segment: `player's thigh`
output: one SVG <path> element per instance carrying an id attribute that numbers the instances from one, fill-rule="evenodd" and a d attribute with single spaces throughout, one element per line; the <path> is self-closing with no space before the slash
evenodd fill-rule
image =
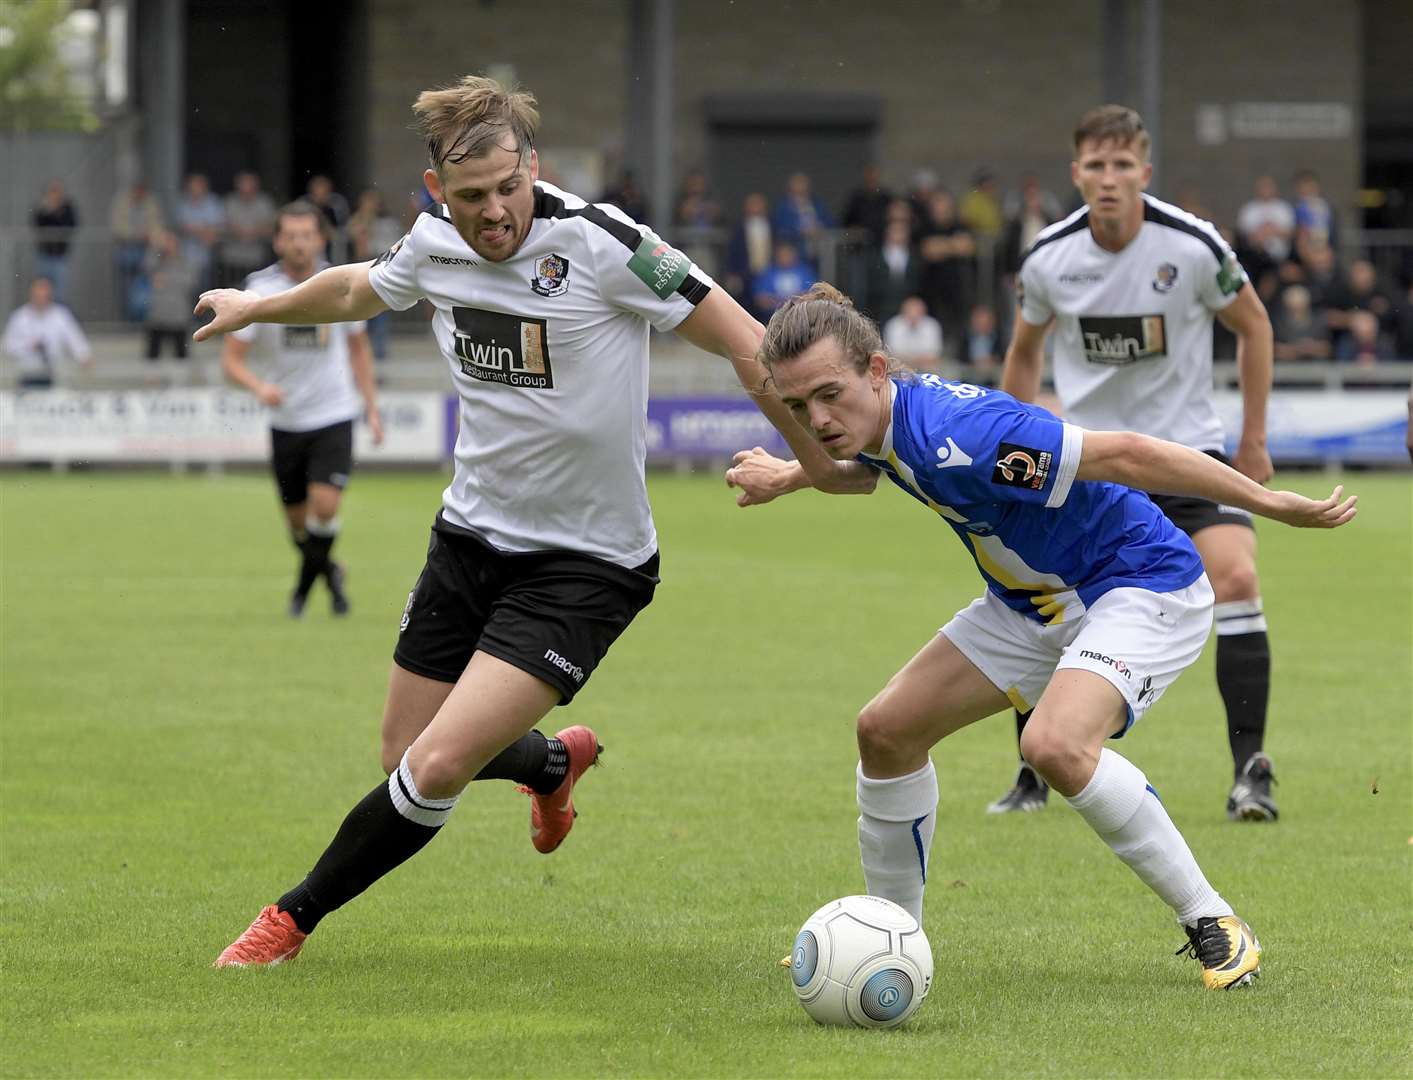
<path id="1" fill-rule="evenodd" d="M 336 514 L 341 493 L 350 481 L 352 466 L 353 424 L 351 420 L 324 427 L 312 435 L 306 474 L 309 487 L 310 511 L 321 519 L 328 520 Z"/>
<path id="2" fill-rule="evenodd" d="M 271 429 L 271 468 L 282 504 L 286 507 L 303 505 L 308 501 L 308 474 L 310 442 L 306 433 Z"/>
<path id="3" fill-rule="evenodd" d="M 1204 574 L 1185 588 L 1161 594 L 1138 588 L 1116 588 L 1096 599 L 1082 617 L 1076 632 L 1064 647 L 1055 671 L 1055 679 L 1068 670 L 1086 671 L 1111 684 L 1125 707 L 1117 726 L 1105 717 L 1093 718 L 1094 727 L 1104 729 L 1101 737 L 1122 737 L 1162 696 L 1168 687 L 1199 657 L 1212 629 L 1213 592 Z M 1045 714 L 1056 717 L 1062 698 L 1052 700 L 1049 710 L 1038 707 L 1026 731 L 1040 718 L 1037 734 L 1045 728 Z M 1066 721 L 1066 730 L 1075 730 L 1073 722 Z M 1052 694 L 1048 687 L 1041 703 Z"/>
<path id="4" fill-rule="evenodd" d="M 1216 524 L 1192 533 L 1191 538 L 1201 558 L 1218 603 L 1253 599 L 1259 595 L 1259 581 L 1256 565 L 1257 544 L 1255 530 L 1248 526 L 1237 524 Z"/>
<path id="5" fill-rule="evenodd" d="M 858 739 L 865 758 L 873 751 L 885 756 L 888 747 L 902 743 L 910 747 L 929 747 L 958 729 L 1007 708 L 1008 698 L 946 634 L 939 632 L 901 668 L 861 711 L 858 718 Z"/>
<path id="6" fill-rule="evenodd" d="M 561 699 L 560 689 L 498 657 L 477 651 L 427 727 L 418 735 L 407 751 L 408 763 L 420 792 L 432 798 L 447 798 L 459 792 L 497 753 L 533 728 Z"/>
<path id="7" fill-rule="evenodd" d="M 394 662 L 391 667 L 381 729 L 381 760 L 384 771 L 390 773 L 397 765 L 405 751 L 427 727 L 453 690 L 455 683 L 431 678 L 406 670 Z"/>
<path id="8" fill-rule="evenodd" d="M 1124 696 L 1110 680 L 1090 670 L 1067 668 L 1056 671 L 1033 712 L 1021 737 L 1021 750 L 1027 761 L 1036 768 L 1047 781 L 1064 795 L 1073 796 L 1082 790 L 1092 776 L 1106 739 L 1119 733 L 1127 726 L 1128 710 Z"/>

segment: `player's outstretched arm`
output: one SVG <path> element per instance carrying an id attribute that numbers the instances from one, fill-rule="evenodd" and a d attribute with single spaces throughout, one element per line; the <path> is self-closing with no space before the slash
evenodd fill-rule
<path id="1" fill-rule="evenodd" d="M 213 319 L 195 331 L 194 340 L 200 342 L 217 334 L 236 331 L 254 322 L 261 322 L 303 325 L 365 320 L 388 309 L 369 283 L 369 272 L 372 262 L 329 267 L 294 288 L 266 297 L 249 291 L 226 289 L 211 290 L 201 294 L 195 308 L 195 314 L 212 313 Z"/>
<path id="2" fill-rule="evenodd" d="M 838 462 L 829 457 L 812 437 L 796 422 L 770 385 L 768 373 L 756 356 L 765 329 L 721 288 L 715 288 L 675 330 L 679 335 L 697 347 L 730 360 L 739 380 L 761 411 L 783 436 L 809 479 L 805 485 L 840 494 L 871 492 L 876 482 L 876 473 L 857 462 Z"/>
<path id="3" fill-rule="evenodd" d="M 759 446 L 747 451 L 737 452 L 733 457 L 733 465 L 726 471 L 725 478 L 728 487 L 738 489 L 737 504 L 744 507 L 763 504 L 783 495 L 813 486 L 799 461 L 778 459 Z M 845 494 L 869 494 L 877 487 L 878 471 L 856 462 L 860 472 L 858 482 L 847 490 L 831 492 Z"/>
<path id="4" fill-rule="evenodd" d="M 1341 485 L 1326 499 L 1314 500 L 1290 491 L 1270 491 L 1244 475 L 1201 452 L 1171 442 L 1131 432 L 1107 432 L 1085 431 L 1076 479 L 1114 482 L 1150 492 L 1200 497 L 1221 504 L 1232 505 L 1296 527 L 1333 528 L 1351 521 L 1356 513 L 1357 496 L 1344 497 Z"/>

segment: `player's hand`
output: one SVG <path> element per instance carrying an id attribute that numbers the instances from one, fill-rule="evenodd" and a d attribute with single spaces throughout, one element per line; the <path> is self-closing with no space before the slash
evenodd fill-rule
<path id="1" fill-rule="evenodd" d="M 1264 515 L 1295 527 L 1318 528 L 1334 528 L 1345 524 L 1355 517 L 1357 510 L 1357 496 L 1343 497 L 1343 485 L 1335 487 L 1330 496 L 1322 500 L 1312 500 L 1295 492 L 1285 491 L 1272 492 L 1273 505 Z"/>
<path id="2" fill-rule="evenodd" d="M 284 393 L 278 385 L 263 382 L 255 392 L 258 399 L 265 405 L 272 408 L 280 406 L 284 401 Z"/>
<path id="3" fill-rule="evenodd" d="M 1270 480 L 1273 475 L 1273 467 L 1269 453 L 1264 443 L 1250 443 L 1242 442 L 1237 448 L 1232 467 L 1257 483 L 1263 484 Z"/>
<path id="4" fill-rule="evenodd" d="M 727 487 L 740 489 L 735 502 L 742 507 L 763 504 L 798 488 L 801 470 L 798 462 L 781 460 L 758 446 L 751 450 L 735 453 L 732 466 L 725 473 Z"/>
<path id="5" fill-rule="evenodd" d="M 205 291 L 199 297 L 193 313 L 199 315 L 209 311 L 214 317 L 194 332 L 193 341 L 201 342 L 217 334 L 229 333 L 243 328 L 252 322 L 255 305 L 260 298 L 258 294 L 247 291 L 231 289 L 218 289 Z"/>
<path id="6" fill-rule="evenodd" d="M 367 421 L 370 431 L 371 438 L 374 446 L 381 446 L 384 439 L 384 431 L 380 413 L 377 407 L 367 409 Z"/>

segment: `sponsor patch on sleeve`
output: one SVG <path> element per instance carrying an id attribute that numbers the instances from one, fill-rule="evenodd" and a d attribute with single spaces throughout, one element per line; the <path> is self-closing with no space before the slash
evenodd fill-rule
<path id="1" fill-rule="evenodd" d="M 650 231 L 644 236 L 627 263 L 630 270 L 638 277 L 661 299 L 667 299 L 685 280 L 692 267 L 691 261 L 682 253 L 673 248 Z"/>
<path id="2" fill-rule="evenodd" d="M 999 446 L 997 459 L 991 480 L 994 484 L 1040 490 L 1044 487 L 1052 466 L 1053 454 L 1049 451 L 1003 442 Z"/>
<path id="3" fill-rule="evenodd" d="M 1228 252 L 1217 274 L 1217 283 L 1223 295 L 1230 295 L 1240 290 L 1248 279 L 1246 274 L 1236 257 L 1234 253 Z"/>

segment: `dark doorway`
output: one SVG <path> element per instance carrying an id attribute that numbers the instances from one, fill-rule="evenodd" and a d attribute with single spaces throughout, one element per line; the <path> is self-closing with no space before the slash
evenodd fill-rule
<path id="1" fill-rule="evenodd" d="M 880 109 L 876 99 L 806 95 L 775 97 L 710 98 L 706 103 L 708 130 L 708 173 L 729 220 L 736 220 L 745 194 L 762 191 L 772 203 L 782 194 L 787 176 L 799 171 L 810 175 L 814 191 L 836 221 L 849 192 L 857 185 L 862 168 L 873 158 Z"/>

